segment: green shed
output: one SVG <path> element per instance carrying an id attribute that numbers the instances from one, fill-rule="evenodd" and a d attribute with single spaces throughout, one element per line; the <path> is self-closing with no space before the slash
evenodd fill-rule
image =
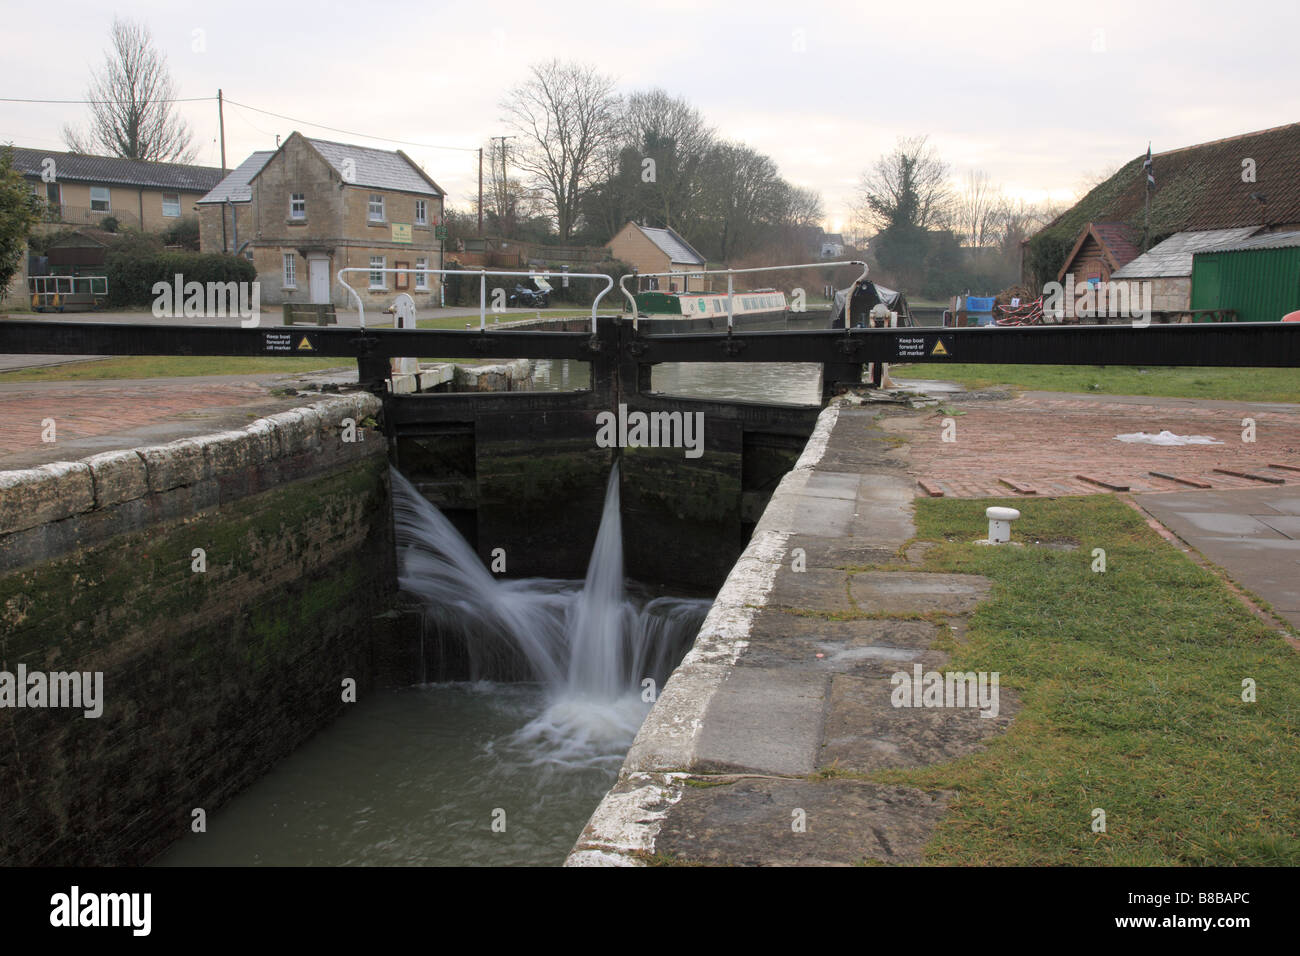
<path id="1" fill-rule="evenodd" d="M 1239 322 L 1279 321 L 1285 314 L 1300 309 L 1300 231 L 1260 235 L 1225 246 L 1199 252 L 1193 255 L 1191 309 L 1234 309 Z"/>

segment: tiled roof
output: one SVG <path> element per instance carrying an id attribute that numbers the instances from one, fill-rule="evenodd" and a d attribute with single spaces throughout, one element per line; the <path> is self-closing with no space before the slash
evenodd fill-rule
<path id="1" fill-rule="evenodd" d="M 1131 232 L 1125 224 L 1116 222 L 1096 222 L 1092 224 L 1094 232 L 1108 249 L 1116 263 L 1121 267 L 1134 259 L 1140 254 L 1140 250 L 1134 241 Z"/>
<path id="2" fill-rule="evenodd" d="M 1151 236 L 1165 236 L 1178 232 L 1300 223 L 1300 122 L 1153 154 L 1152 168 L 1156 183 L 1151 193 Z M 1042 231 L 1061 238 L 1075 237 L 1088 221 L 1123 222 L 1138 232 L 1143 228 L 1147 181 L 1142 169 L 1145 149 L 1110 178 L 1099 185 Z M 1254 169 L 1254 182 L 1243 181 L 1243 172 Z M 1265 203 L 1252 198 L 1252 194 L 1263 195 Z"/>
<path id="3" fill-rule="evenodd" d="M 61 181 L 94 183 L 206 193 L 222 180 L 225 171 L 212 167 L 155 162 L 13 147 L 13 165 L 23 176 L 42 175 L 44 159 L 54 159 L 56 178 Z"/>
<path id="4" fill-rule="evenodd" d="M 1180 232 L 1158 244 L 1114 273 L 1111 277 L 1121 279 L 1171 277 L 1188 277 L 1192 274 L 1193 256 L 1196 252 L 1204 251 L 1247 238 L 1258 230 L 1254 225 L 1232 229 Z"/>
<path id="5" fill-rule="evenodd" d="M 256 151 L 216 185 L 213 189 L 200 199 L 198 203 L 250 202 L 252 197 L 251 181 L 261 170 L 275 151 Z"/>
<path id="6" fill-rule="evenodd" d="M 671 263 L 697 265 L 705 266 L 706 260 L 697 252 L 680 236 L 670 228 L 659 228 L 639 226 L 642 232 L 662 251 L 669 257 Z"/>
<path id="7" fill-rule="evenodd" d="M 351 184 L 435 196 L 442 195 L 441 191 L 404 153 L 314 139 L 307 140 L 340 175 L 344 175 L 346 162 L 350 160 L 354 177 L 348 180 Z"/>
<path id="8" fill-rule="evenodd" d="M 1224 245 L 1213 251 L 1229 252 L 1244 251 L 1258 249 L 1284 248 L 1300 246 L 1300 231 L 1291 231 L 1253 236 L 1240 242 Z"/>

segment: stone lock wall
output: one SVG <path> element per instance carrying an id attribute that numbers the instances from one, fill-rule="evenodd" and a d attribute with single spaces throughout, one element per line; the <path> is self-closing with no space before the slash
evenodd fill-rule
<path id="1" fill-rule="evenodd" d="M 210 813 L 342 711 L 344 680 L 355 680 L 359 697 L 371 689 L 384 665 L 382 636 L 394 586 L 392 529 L 385 439 L 359 423 L 380 411 L 378 399 L 357 393 L 262 419 L 235 431 L 0 474 L 0 672 L 102 672 L 102 716 L 87 719 L 81 709 L 0 707 L 0 865 L 112 865 L 145 863 L 193 826 L 196 808 Z M 344 440 L 347 418 L 357 423 L 354 442 Z"/>

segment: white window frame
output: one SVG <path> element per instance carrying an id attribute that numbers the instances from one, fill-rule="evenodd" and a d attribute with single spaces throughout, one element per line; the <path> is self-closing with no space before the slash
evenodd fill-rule
<path id="1" fill-rule="evenodd" d="M 296 257 L 294 253 L 284 253 L 282 257 L 283 267 L 283 288 L 296 290 Z"/>
<path id="2" fill-rule="evenodd" d="M 385 256 L 370 256 L 369 268 L 372 270 L 369 274 L 369 289 L 377 291 L 386 291 L 386 274 L 382 270 L 387 269 Z"/>
<path id="3" fill-rule="evenodd" d="M 110 187 L 104 186 L 90 186 L 90 211 L 112 213 L 111 196 L 111 191 Z M 100 202 L 104 203 L 104 208 L 100 209 L 96 207 L 96 202 Z M 97 191 L 103 193 L 103 198 L 97 199 L 96 196 Z"/>
<path id="4" fill-rule="evenodd" d="M 180 193 L 161 193 L 162 205 L 162 216 L 166 218 L 179 218 L 182 214 Z M 176 197 L 174 203 L 169 202 L 168 196 Z M 169 212 L 169 207 L 175 208 L 173 212 Z"/>
<path id="5" fill-rule="evenodd" d="M 427 200 L 415 200 L 414 225 L 427 226 L 428 222 Z"/>
<path id="6" fill-rule="evenodd" d="M 429 288 L 428 278 L 429 278 L 427 257 L 418 257 L 416 260 L 416 266 L 415 289 L 418 291 L 427 291 Z"/>
<path id="7" fill-rule="evenodd" d="M 291 193 L 290 198 L 290 211 L 289 218 L 294 221 L 305 221 L 307 217 L 306 208 L 306 198 L 305 193 Z"/>
<path id="8" fill-rule="evenodd" d="M 381 194 L 370 194 L 368 202 L 368 223 L 385 223 L 385 197 Z"/>

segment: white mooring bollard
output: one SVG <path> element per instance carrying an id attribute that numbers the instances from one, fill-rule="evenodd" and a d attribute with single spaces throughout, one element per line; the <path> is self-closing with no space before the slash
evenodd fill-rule
<path id="1" fill-rule="evenodd" d="M 986 516 L 989 520 L 988 543 L 995 544 L 1008 543 L 1010 539 L 1010 523 L 1021 516 L 1017 509 L 1002 507 L 988 507 L 986 511 Z"/>

